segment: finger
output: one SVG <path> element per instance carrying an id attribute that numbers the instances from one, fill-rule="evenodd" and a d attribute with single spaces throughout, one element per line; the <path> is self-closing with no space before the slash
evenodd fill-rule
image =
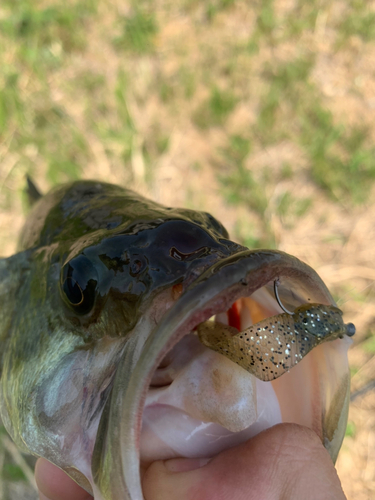
<path id="1" fill-rule="evenodd" d="M 176 459 L 154 462 L 146 471 L 143 480 L 143 492 L 146 500 L 192 500 L 198 498 L 202 500 L 301 500 L 345 500 L 338 476 L 329 455 L 314 432 L 306 428 L 293 424 L 280 424 L 265 431 L 240 446 L 224 451 L 207 463 L 189 459 Z"/>
<path id="2" fill-rule="evenodd" d="M 57 467 L 46 460 L 42 458 L 37 461 L 35 469 L 35 476 L 37 485 L 40 491 L 40 500 L 93 500 L 91 495 L 90 495 L 75 483 L 67 474 Z"/>

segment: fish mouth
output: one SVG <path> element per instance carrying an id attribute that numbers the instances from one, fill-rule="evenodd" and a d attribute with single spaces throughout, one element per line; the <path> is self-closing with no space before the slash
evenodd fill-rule
<path id="1" fill-rule="evenodd" d="M 348 363 L 346 353 L 351 341 L 346 337 L 317 346 L 289 371 L 277 379 L 266 382 L 259 380 L 223 356 L 210 350 L 199 342 L 197 331 L 202 324 L 216 322 L 217 326 L 229 324 L 241 331 L 250 325 L 283 312 L 273 292 L 275 279 L 279 282 L 279 296 L 285 306 L 292 310 L 305 303 L 315 303 L 330 306 L 336 305 L 327 288 L 313 269 L 284 252 L 264 250 L 240 252 L 214 264 L 193 282 L 160 319 L 156 328 L 148 335 L 138 335 L 124 355 L 116 372 L 110 400 L 104 409 L 97 436 L 106 436 L 96 441 L 92 463 L 93 478 L 100 492 L 111 490 L 111 498 L 117 498 L 126 491 L 129 499 L 143 499 L 139 468 L 155 460 L 176 457 L 211 457 L 223 450 L 245 441 L 263 430 L 281 422 L 295 422 L 313 429 L 319 436 L 335 462 L 345 431 L 349 391 Z"/>

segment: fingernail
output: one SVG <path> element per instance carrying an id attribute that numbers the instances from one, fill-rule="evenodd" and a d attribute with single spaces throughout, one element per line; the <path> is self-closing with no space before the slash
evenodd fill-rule
<path id="1" fill-rule="evenodd" d="M 164 461 L 164 464 L 167 470 L 171 472 L 185 472 L 197 469 L 202 467 L 208 463 L 212 459 L 208 458 L 194 458 L 190 459 L 182 458 L 177 458 Z"/>

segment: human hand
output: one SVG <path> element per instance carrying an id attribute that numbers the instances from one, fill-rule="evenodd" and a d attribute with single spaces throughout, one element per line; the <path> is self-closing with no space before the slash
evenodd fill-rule
<path id="1" fill-rule="evenodd" d="M 146 500 L 230 500 L 346 500 L 338 477 L 329 455 L 314 432 L 306 428 L 293 424 L 280 424 L 265 431 L 243 444 L 222 452 L 204 465 L 205 460 L 187 459 L 176 459 L 155 462 L 148 468 L 143 477 L 143 491 Z M 61 471 L 43 459 L 37 462 L 36 473 L 37 484 L 43 494 L 40 500 L 88 500 L 93 499 Z"/>
<path id="2" fill-rule="evenodd" d="M 42 458 L 37 461 L 35 469 L 35 475 L 36 481 L 39 491 L 40 500 L 93 500 L 93 497 L 90 495 L 80 487 L 68 476 L 60 469 L 43 458 Z"/>

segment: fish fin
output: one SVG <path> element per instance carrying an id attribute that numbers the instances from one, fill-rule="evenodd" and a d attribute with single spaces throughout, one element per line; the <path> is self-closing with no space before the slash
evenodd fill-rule
<path id="1" fill-rule="evenodd" d="M 35 184 L 31 178 L 27 175 L 26 177 L 27 185 L 26 192 L 28 199 L 29 205 L 32 206 L 42 197 L 42 194 Z"/>

